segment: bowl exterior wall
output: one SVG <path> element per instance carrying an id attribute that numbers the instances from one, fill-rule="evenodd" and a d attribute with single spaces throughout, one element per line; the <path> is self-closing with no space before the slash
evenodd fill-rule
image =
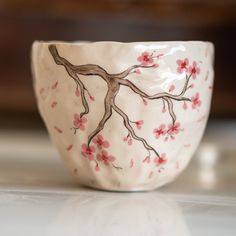
<path id="1" fill-rule="evenodd" d="M 204 132 L 209 113 L 213 82 L 213 69 L 212 65 L 214 50 L 212 43 L 194 42 L 163 42 L 129 43 L 100 42 L 94 43 L 78 43 L 34 42 L 32 49 L 32 66 L 34 81 L 34 87 L 40 113 L 46 125 L 52 141 L 59 151 L 60 155 L 80 184 L 100 189 L 121 191 L 144 190 L 151 190 L 170 182 L 186 167 L 198 145 Z"/>

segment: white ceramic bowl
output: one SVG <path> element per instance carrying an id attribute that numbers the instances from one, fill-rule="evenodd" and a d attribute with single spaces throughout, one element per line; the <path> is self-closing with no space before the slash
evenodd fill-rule
<path id="1" fill-rule="evenodd" d="M 154 189 L 171 181 L 187 166 L 202 137 L 209 113 L 213 82 L 213 70 L 212 66 L 214 49 L 212 43 L 197 41 L 178 42 L 136 42 L 132 43 L 104 42 L 87 43 L 77 42 L 72 43 L 56 42 L 34 42 L 32 49 L 32 65 L 34 81 L 34 86 L 40 112 L 44 120 L 52 140 L 67 165 L 80 184 L 100 189 L 121 191 L 144 190 Z"/>

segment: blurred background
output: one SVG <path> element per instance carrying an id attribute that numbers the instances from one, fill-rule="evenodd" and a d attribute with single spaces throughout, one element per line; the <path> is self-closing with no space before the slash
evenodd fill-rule
<path id="1" fill-rule="evenodd" d="M 168 222 L 181 218 L 192 235 L 236 235 L 236 92 L 236 0 L 74 0 L 0 0 L 0 210 L 0 235 L 45 235 L 52 230 L 51 225 L 62 235 L 68 229 L 67 235 L 77 235 L 84 228 L 95 230 L 93 235 L 97 235 L 98 229 L 109 229 L 108 212 L 110 211 L 111 219 L 116 219 L 115 223 L 110 225 L 115 227 L 119 225 L 118 219 L 126 221 L 126 213 L 133 213 L 130 219 L 140 220 L 141 224 L 151 230 L 156 230 L 153 235 L 160 235 L 163 231 L 162 226 L 177 230 L 176 222 L 170 226 Z M 56 150 L 51 144 L 44 125 L 37 110 L 32 84 L 30 64 L 30 49 L 34 40 L 63 40 L 67 41 L 84 40 L 94 41 L 107 40 L 128 42 L 133 41 L 199 40 L 212 41 L 216 47 L 215 62 L 215 80 L 210 119 L 203 139 L 189 166 L 174 182 L 146 195 L 140 192 L 135 205 L 135 195 L 125 195 L 125 200 L 119 195 L 102 192 L 88 192 L 78 187 L 75 181 L 63 165 Z M 180 210 L 173 214 L 173 205 L 168 203 L 168 208 L 160 207 L 164 203 L 157 198 L 159 193 L 163 193 L 166 201 L 169 196 Z M 125 230 L 129 229 L 129 235 L 138 228 L 130 225 L 127 220 L 124 224 Z M 176 235 L 184 234 L 176 231 Z M 115 235 L 112 230 L 110 235 Z"/>
<path id="2" fill-rule="evenodd" d="M 215 82 L 212 109 L 210 119 L 231 120 L 236 118 L 236 62 L 235 58 L 236 52 L 236 0 L 110 0 L 88 0 L 84 1 L 74 0 L 0 0 L 0 102 L 0 128 L 42 129 L 44 126 L 38 113 L 32 87 L 30 65 L 30 48 L 33 40 L 65 40 L 69 41 L 82 40 L 99 41 L 99 40 L 130 41 L 190 40 L 203 40 L 212 41 L 216 46 L 215 69 Z"/>

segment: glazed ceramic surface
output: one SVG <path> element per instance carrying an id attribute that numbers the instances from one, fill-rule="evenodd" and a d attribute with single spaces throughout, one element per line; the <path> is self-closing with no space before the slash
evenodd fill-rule
<path id="1" fill-rule="evenodd" d="M 213 85 L 213 70 L 212 66 L 214 49 L 212 43 L 195 41 L 187 42 L 159 42 L 129 43 L 107 42 L 86 43 L 34 42 L 32 49 L 32 64 L 34 80 L 34 86 L 40 112 L 48 129 L 51 139 L 69 168 L 80 184 L 100 189 L 121 191 L 144 190 L 151 190 L 170 182 L 187 166 L 202 137 L 208 116 Z"/>

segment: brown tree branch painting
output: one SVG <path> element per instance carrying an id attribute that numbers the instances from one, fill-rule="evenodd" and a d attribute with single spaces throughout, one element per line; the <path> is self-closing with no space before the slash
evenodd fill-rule
<path id="1" fill-rule="evenodd" d="M 149 55 L 142 54 L 142 62 L 139 64 L 130 66 L 130 67 L 120 73 L 114 74 L 109 73 L 103 68 L 96 64 L 74 65 L 60 55 L 59 54 L 56 45 L 49 45 L 49 50 L 56 64 L 64 67 L 70 77 L 74 82 L 76 87 L 76 91 L 79 91 L 82 99 L 83 110 L 80 114 L 80 118 L 85 117 L 90 111 L 88 102 L 86 96 L 87 95 L 91 98 L 93 98 L 79 77 L 80 75 L 87 76 L 96 75 L 105 81 L 108 87 L 104 101 L 104 106 L 105 110 L 102 118 L 99 122 L 97 127 L 92 131 L 88 137 L 87 144 L 89 148 L 92 140 L 103 130 L 106 123 L 112 115 L 113 111 L 122 117 L 124 125 L 128 132 L 128 136 L 142 143 L 144 147 L 148 152 L 150 157 L 150 152 L 153 152 L 157 158 L 161 158 L 161 156 L 153 146 L 149 144 L 147 140 L 137 135 L 134 130 L 131 124 L 132 122 L 127 115 L 116 103 L 116 97 L 119 92 L 121 86 L 125 86 L 137 94 L 145 101 L 145 99 L 152 100 L 162 100 L 163 104 L 167 106 L 167 110 L 171 118 L 173 126 L 176 122 L 176 116 L 174 110 L 174 101 L 184 101 L 184 103 L 192 100 L 184 95 L 189 87 L 189 81 L 193 73 L 186 74 L 186 77 L 181 92 L 174 94 L 166 92 L 157 93 L 152 95 L 146 93 L 140 89 L 127 78 L 131 73 L 140 73 L 140 68 L 153 69 L 158 68 L 158 65 L 153 63 L 153 59 L 155 56 L 158 60 L 161 55 L 153 56 L 153 54 Z M 75 134 L 76 132 L 76 126 L 75 129 Z"/>

